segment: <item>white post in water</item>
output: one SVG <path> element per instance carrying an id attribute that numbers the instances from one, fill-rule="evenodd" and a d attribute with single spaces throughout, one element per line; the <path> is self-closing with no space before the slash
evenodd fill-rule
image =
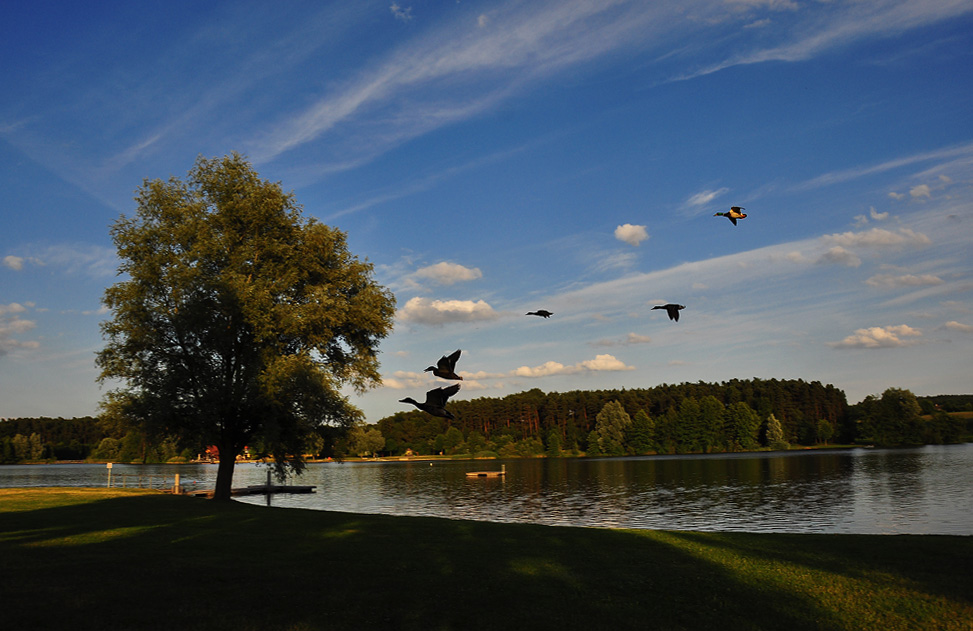
<path id="1" fill-rule="evenodd" d="M 108 475 L 108 480 L 107 487 L 110 488 L 111 486 L 112 463 L 108 461 L 107 465 Z"/>

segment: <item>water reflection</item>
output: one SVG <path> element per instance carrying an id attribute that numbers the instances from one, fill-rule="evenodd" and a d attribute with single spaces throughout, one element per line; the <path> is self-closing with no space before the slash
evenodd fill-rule
<path id="1" fill-rule="evenodd" d="M 273 506 L 342 511 L 559 525 L 715 531 L 973 534 L 973 444 L 901 450 L 859 450 L 781 454 L 574 460 L 527 460 L 472 462 L 325 463 L 312 465 L 293 483 L 316 485 L 316 494 L 274 496 Z M 59 465 L 55 466 L 0 467 L 0 486 L 74 485 L 99 486 L 106 482 L 105 465 Z M 115 476 L 132 468 L 146 473 L 179 471 L 184 484 L 213 488 L 216 466 L 200 465 L 129 467 L 115 464 Z M 237 469 L 234 486 L 265 482 L 266 467 L 244 464 Z M 500 467 L 506 464 L 505 478 L 466 478 L 466 471 Z M 239 501 L 265 504 L 265 497 L 249 497 Z"/>

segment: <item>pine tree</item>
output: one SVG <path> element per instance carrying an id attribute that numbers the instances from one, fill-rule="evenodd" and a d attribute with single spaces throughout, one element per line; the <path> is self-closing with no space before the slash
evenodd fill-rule
<path id="1" fill-rule="evenodd" d="M 631 424 L 625 434 L 625 446 L 630 453 L 637 455 L 647 453 L 654 450 L 655 427 L 655 423 L 643 409 L 640 409 L 633 418 Z"/>

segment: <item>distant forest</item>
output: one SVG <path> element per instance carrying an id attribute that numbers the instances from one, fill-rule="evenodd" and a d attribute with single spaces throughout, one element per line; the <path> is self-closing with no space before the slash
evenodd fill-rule
<path id="1" fill-rule="evenodd" d="M 973 439 L 973 395 L 914 396 L 910 391 L 892 388 L 849 407 L 843 391 L 831 385 L 799 380 L 733 380 L 721 383 L 663 384 L 652 388 L 548 393 L 535 389 L 499 398 L 480 398 L 448 404 L 457 421 L 449 421 L 417 411 L 402 411 L 340 437 L 324 433 L 316 443 L 315 456 L 362 456 L 441 455 L 513 457 L 731 452 L 832 444 L 908 445 L 961 442 Z M 176 462 L 190 460 L 205 451 L 206 445 L 186 444 L 175 437 L 150 438 L 133 428 L 93 417 L 74 418 L 21 418 L 0 420 L 0 465 L 27 461 L 88 460 L 127 462 Z"/>
<path id="2" fill-rule="evenodd" d="M 891 445 L 958 442 L 969 433 L 964 420 L 948 416 L 947 411 L 973 410 L 973 395 L 916 398 L 909 390 L 888 389 L 881 397 L 868 397 L 856 406 L 849 406 L 843 391 L 831 385 L 801 380 L 735 380 L 719 383 L 662 384 L 653 388 L 545 393 L 536 389 L 499 398 L 481 398 L 449 404 L 457 420 L 452 422 L 416 411 L 403 411 L 379 421 L 375 428 L 384 437 L 384 448 L 373 452 L 395 455 L 411 452 L 416 454 L 463 453 L 506 456 L 561 455 L 565 452 L 586 454 L 693 453 L 747 451 L 763 447 L 861 443 Z M 599 414 L 610 412 L 621 418 L 599 423 Z M 617 402 L 621 409 L 606 410 L 606 405 Z M 358 438 L 363 439 L 367 431 L 359 431 Z M 900 396 L 909 404 L 898 403 Z"/>

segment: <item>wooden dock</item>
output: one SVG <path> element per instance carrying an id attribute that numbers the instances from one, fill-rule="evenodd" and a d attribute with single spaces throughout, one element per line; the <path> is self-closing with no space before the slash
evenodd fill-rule
<path id="1" fill-rule="evenodd" d="M 467 472 L 466 475 L 468 477 L 500 477 L 505 476 L 505 465 L 502 465 L 501 470 L 481 471 L 475 471 Z"/>
<path id="2" fill-rule="evenodd" d="M 262 495 L 269 495 L 281 493 L 299 494 L 315 492 L 315 486 L 283 485 L 252 485 L 245 487 L 231 489 L 231 496 Z M 204 497 L 211 498 L 214 494 L 214 490 L 195 490 L 185 494 L 197 497 Z"/>

